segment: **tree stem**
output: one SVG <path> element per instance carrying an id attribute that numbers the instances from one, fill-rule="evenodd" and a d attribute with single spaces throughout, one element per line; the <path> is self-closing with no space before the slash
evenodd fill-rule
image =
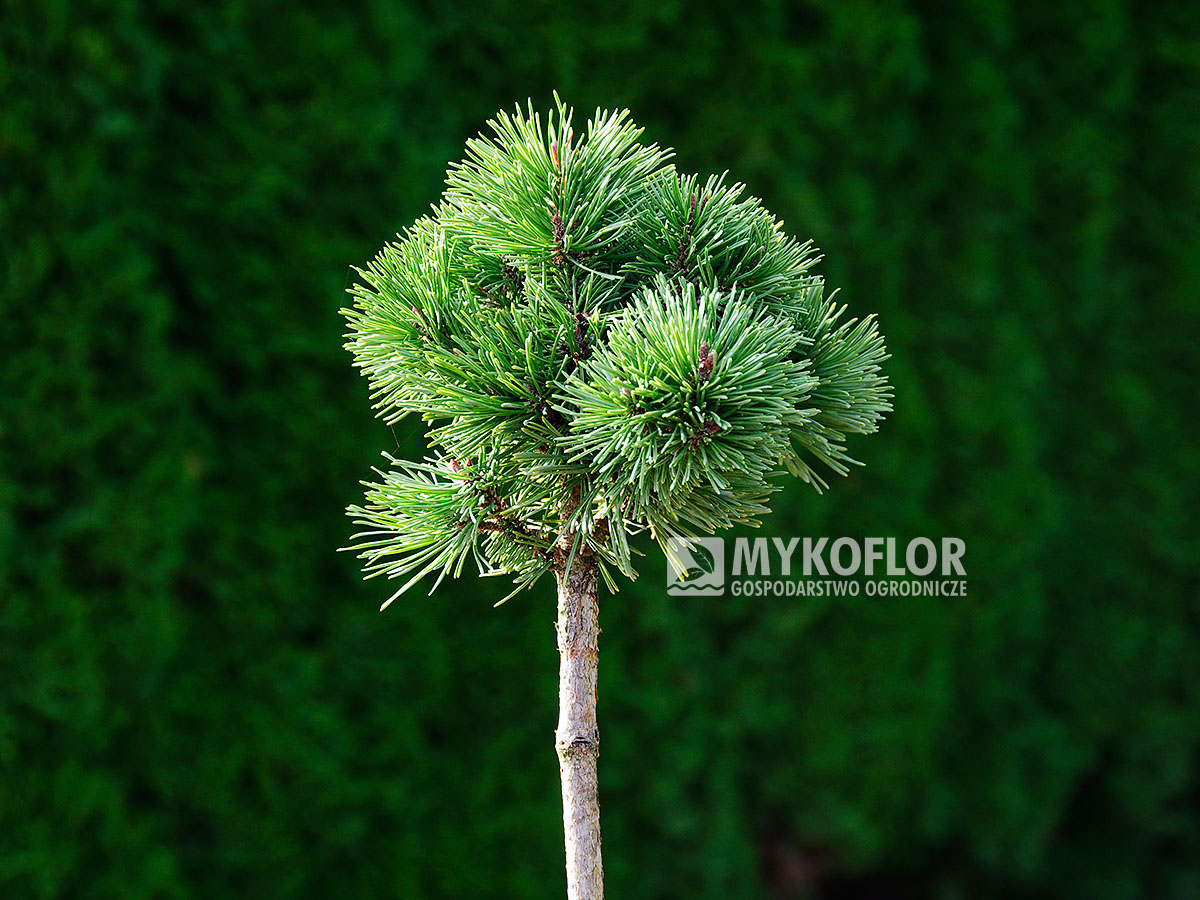
<path id="1" fill-rule="evenodd" d="M 558 590 L 557 641 L 560 658 L 559 698 L 560 712 L 556 736 L 563 800 L 568 900 L 603 900 L 603 884 L 597 772 L 599 735 L 596 711 L 598 646 L 598 564 L 589 551 L 580 547 L 567 571 L 564 564 L 557 570 Z"/>

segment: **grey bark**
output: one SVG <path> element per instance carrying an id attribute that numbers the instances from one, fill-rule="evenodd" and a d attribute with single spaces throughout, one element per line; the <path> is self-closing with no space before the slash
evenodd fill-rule
<path id="1" fill-rule="evenodd" d="M 595 558 L 582 546 L 574 557 L 569 571 L 564 570 L 565 564 L 557 569 L 558 591 L 557 640 L 560 657 L 559 697 L 560 709 L 556 738 L 562 788 L 568 900 L 603 900 L 603 884 L 597 772 L 599 737 L 596 711 L 598 644 L 598 568 Z"/>

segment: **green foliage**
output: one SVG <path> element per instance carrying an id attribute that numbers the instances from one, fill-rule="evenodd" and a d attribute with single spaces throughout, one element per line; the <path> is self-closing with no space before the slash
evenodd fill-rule
<path id="1" fill-rule="evenodd" d="M 967 542 L 968 598 L 667 600 L 660 556 L 640 537 L 642 579 L 604 601 L 600 688 L 606 879 L 621 900 L 893 897 L 1190 900 L 1200 894 L 1200 622 L 1196 616 L 1200 426 L 1193 414 L 1200 321 L 1200 133 L 1196 3 L 792 3 L 428 4 L 365 2 L 9 0 L 0 15 L 0 830 L 0 896 L 21 900 L 550 897 L 561 895 L 561 798 L 548 741 L 556 716 L 552 608 L 537 596 L 491 611 L 509 584 L 466 577 L 377 614 L 380 591 L 338 547 L 349 532 L 343 511 L 377 448 L 418 461 L 426 452 L 420 423 L 380 424 L 342 347 L 338 296 L 384 236 L 422 215 L 478 123 L 518 98 L 629 106 L 652 136 L 676 144 L 684 171 L 732 171 L 798 234 L 817 238 L 828 257 L 819 270 L 886 325 L 896 406 L 868 460 L 823 496 L 785 477 L 764 523 L 767 535 L 958 535 Z"/>
<path id="2" fill-rule="evenodd" d="M 491 124 L 495 137 L 468 140 L 465 160 L 450 167 L 443 203 L 377 256 L 354 288 L 349 348 L 369 379 L 379 412 L 389 423 L 416 412 L 433 425 L 427 436 L 436 456 L 370 488 L 366 506 L 349 509 L 370 530 L 356 536 L 369 573 L 409 578 L 392 599 L 432 570 L 458 575 L 469 553 L 488 574 L 516 574 L 518 589 L 530 585 L 552 566 L 551 548 L 568 537 L 629 577 L 635 577 L 628 539 L 647 527 L 658 540 L 757 522 L 781 465 L 815 485 L 824 485 L 805 460 L 806 456 L 846 473 L 845 434 L 874 432 L 892 397 L 879 366 L 886 352 L 872 318 L 838 323 L 842 311 L 824 298 L 810 243 L 798 243 L 742 186 L 677 174 L 656 145 L 644 146 L 626 113 L 597 112 L 576 138 L 572 111 L 560 104 L 545 122 L 532 110 L 500 114 Z"/>
<path id="3" fill-rule="evenodd" d="M 699 292 L 690 282 L 679 289 L 660 277 L 614 317 L 608 341 L 584 366 L 586 377 L 569 380 L 564 386 L 564 411 L 571 415 L 572 432 L 567 442 L 574 456 L 594 465 L 594 477 L 605 484 L 605 503 L 627 521 L 647 521 L 656 533 L 677 533 L 682 522 L 707 531 L 737 523 L 750 524 L 766 509 L 754 501 L 772 489 L 765 480 L 792 451 L 791 435 L 817 412 L 805 405 L 817 380 L 807 374 L 809 359 L 796 357 L 810 342 L 786 322 L 749 305 L 742 296 Z"/>

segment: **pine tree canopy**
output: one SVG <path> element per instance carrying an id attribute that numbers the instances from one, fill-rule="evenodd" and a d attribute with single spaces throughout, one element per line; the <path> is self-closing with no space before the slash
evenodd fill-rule
<path id="1" fill-rule="evenodd" d="M 798 241 L 740 183 L 677 173 L 666 150 L 643 143 L 627 112 L 599 112 L 576 134 L 570 109 L 560 102 L 545 118 L 531 108 L 500 114 L 490 124 L 494 136 L 468 140 L 465 160 L 450 166 L 443 200 L 360 271 L 347 346 L 370 381 L 375 406 L 388 423 L 418 413 L 426 423 L 431 456 L 420 463 L 394 459 L 351 514 L 365 530 L 354 537 L 368 574 L 406 579 L 394 598 L 429 573 L 459 575 L 469 555 L 485 573 L 514 575 L 518 591 L 553 568 L 557 555 L 590 547 L 611 587 L 613 569 L 635 578 L 629 537 L 647 528 L 657 540 L 712 532 L 738 523 L 755 525 L 784 470 L 820 489 L 826 484 L 813 466 L 847 472 L 846 435 L 873 432 L 890 407 L 890 388 L 879 368 L 887 353 L 873 317 L 846 320 L 812 269 L 819 257 L 811 243 Z"/>

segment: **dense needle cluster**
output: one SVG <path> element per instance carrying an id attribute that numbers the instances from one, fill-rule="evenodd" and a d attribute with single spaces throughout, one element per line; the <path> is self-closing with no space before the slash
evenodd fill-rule
<path id="1" fill-rule="evenodd" d="M 394 460 L 351 513 L 366 530 L 355 537 L 368 574 L 408 578 L 393 599 L 427 573 L 458 574 L 470 555 L 484 572 L 514 574 L 519 590 L 586 545 L 595 554 L 610 585 L 612 568 L 634 578 L 629 536 L 647 528 L 659 540 L 756 522 L 783 469 L 821 489 L 814 463 L 843 474 L 847 467 L 846 434 L 874 432 L 892 396 L 879 365 L 887 355 L 873 318 L 845 321 L 811 269 L 818 258 L 811 243 L 796 241 L 739 183 L 679 174 L 656 145 L 643 145 L 626 112 L 599 112 L 576 134 L 570 110 L 561 104 L 544 119 L 530 108 L 491 121 L 494 136 L 469 140 L 464 161 L 450 166 L 443 200 L 359 273 L 348 346 L 370 381 L 376 407 L 389 423 L 415 412 L 427 422 L 431 456 L 421 463 Z"/>

